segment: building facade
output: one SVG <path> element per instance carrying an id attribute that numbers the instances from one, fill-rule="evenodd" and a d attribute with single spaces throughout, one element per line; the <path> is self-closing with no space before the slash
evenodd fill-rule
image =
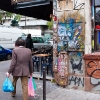
<path id="1" fill-rule="evenodd" d="M 95 60 L 92 60 L 91 62 L 91 56 L 90 58 L 90 62 L 88 60 L 88 64 L 87 62 L 84 58 L 84 55 L 89 54 L 87 55 L 91 55 L 94 49 L 96 42 L 97 44 L 97 39 L 94 39 L 95 35 L 95 11 L 94 2 L 97 0 L 53 0 L 53 16 L 52 14 L 53 22 L 53 38 L 54 42 L 53 47 L 53 64 L 54 78 L 57 84 L 62 86 L 65 87 L 65 86 L 70 89 L 75 89 L 87 91 L 93 92 L 91 91 L 96 91 L 100 90 L 99 80 L 100 80 L 99 73 L 95 78 L 94 76 L 96 75 L 90 76 L 94 73 L 95 69 L 93 64 L 89 64 Z M 93 68 L 89 67 L 90 65 L 94 67 Z M 92 47 L 92 40 L 94 41 Z"/>

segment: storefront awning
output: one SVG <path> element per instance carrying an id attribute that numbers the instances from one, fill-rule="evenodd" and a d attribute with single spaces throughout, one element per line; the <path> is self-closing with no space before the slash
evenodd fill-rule
<path id="1" fill-rule="evenodd" d="M 31 1 L 27 0 L 28 1 L 30 2 L 19 2 L 12 4 L 11 0 L 0 0 L 0 9 L 13 13 L 19 14 L 27 16 L 32 17 L 39 19 L 48 20 L 49 22 L 50 18 L 50 14 L 52 14 L 53 10 L 53 5 L 52 1 L 46 0 L 29 0 Z M 33 1 L 39 1 L 37 2 L 31 2 Z M 21 0 L 24 1 L 25 1 L 25 0 Z M 13 0 L 15 1 L 17 0 Z M 43 2 L 40 2 L 41 1 Z"/>

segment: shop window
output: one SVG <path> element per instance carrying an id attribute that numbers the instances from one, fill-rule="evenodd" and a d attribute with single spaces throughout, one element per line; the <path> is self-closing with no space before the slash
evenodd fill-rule
<path id="1" fill-rule="evenodd" d="M 95 0 L 95 6 L 100 6 L 100 0 Z"/>
<path id="2" fill-rule="evenodd" d="M 92 50 L 95 51 L 100 50 L 100 0 L 92 0 L 92 18 L 93 22 L 94 34 L 92 34 Z"/>

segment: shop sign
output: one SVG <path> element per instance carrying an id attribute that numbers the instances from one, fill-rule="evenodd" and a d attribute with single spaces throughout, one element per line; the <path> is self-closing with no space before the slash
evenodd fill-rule
<path id="1" fill-rule="evenodd" d="M 43 5 L 50 4 L 50 0 L 11 0 L 11 4 L 14 5 L 15 5 L 16 8 L 22 8 L 34 6 L 38 6 Z"/>

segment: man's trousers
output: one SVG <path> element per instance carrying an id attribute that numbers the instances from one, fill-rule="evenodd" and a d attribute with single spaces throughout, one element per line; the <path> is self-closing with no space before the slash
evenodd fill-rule
<path id="1" fill-rule="evenodd" d="M 20 77 L 21 80 L 22 88 L 23 93 L 23 97 L 22 100 L 28 100 L 28 76 L 13 76 L 13 83 L 12 81 L 14 88 L 14 92 L 13 90 L 12 95 L 16 95 L 16 87 L 17 81 Z"/>

